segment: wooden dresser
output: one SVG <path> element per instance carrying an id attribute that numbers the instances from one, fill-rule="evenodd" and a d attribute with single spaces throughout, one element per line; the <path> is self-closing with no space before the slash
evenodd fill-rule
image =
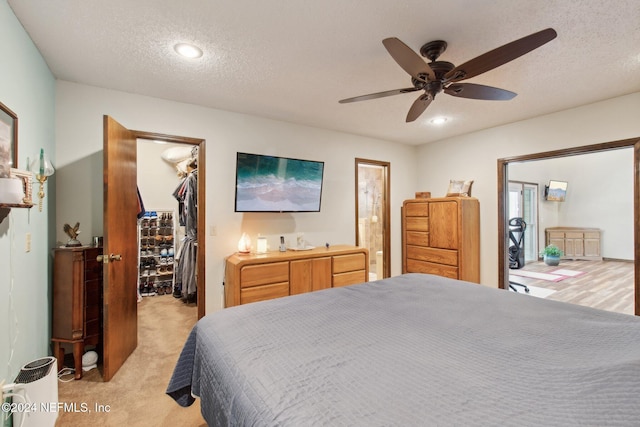
<path id="1" fill-rule="evenodd" d="M 476 198 L 466 197 L 447 197 L 441 198 L 412 199 L 404 201 L 402 209 L 402 273 L 416 272 L 433 274 L 478 283 L 480 282 L 480 236 L 479 203 Z"/>
<path id="2" fill-rule="evenodd" d="M 302 251 L 270 252 L 263 254 L 233 254 L 226 259 L 225 283 L 225 305 L 228 307 L 323 289 L 367 282 L 369 272 L 369 255 L 366 248 L 344 245 L 325 247 Z"/>
<path id="3" fill-rule="evenodd" d="M 54 347 L 54 354 L 57 358 L 59 370 L 63 367 L 64 353 L 63 342 L 73 346 L 75 378 L 79 380 L 82 376 L 82 359 L 85 345 L 101 346 L 102 330 L 102 298 L 103 286 L 102 263 L 96 260 L 97 256 L 102 254 L 102 248 L 85 247 L 59 248 L 54 250 L 52 328 L 52 340 Z"/>
<path id="4" fill-rule="evenodd" d="M 562 250 L 563 254 L 562 259 L 597 260 L 602 260 L 601 251 L 601 234 L 600 229 L 594 228 L 568 227 L 551 227 L 545 229 L 546 239 L 546 245 L 553 244 Z"/>

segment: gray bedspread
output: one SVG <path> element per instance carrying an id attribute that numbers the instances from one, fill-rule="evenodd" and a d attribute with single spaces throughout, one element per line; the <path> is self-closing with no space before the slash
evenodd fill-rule
<path id="1" fill-rule="evenodd" d="M 192 394 L 200 397 L 202 413 L 209 425 L 258 426 L 543 426 L 576 426 L 640 425 L 640 318 L 551 301 L 430 275 L 409 274 L 375 282 L 316 292 L 225 309 L 201 319 L 191 331 L 166 392 L 184 407 L 193 403 Z"/>

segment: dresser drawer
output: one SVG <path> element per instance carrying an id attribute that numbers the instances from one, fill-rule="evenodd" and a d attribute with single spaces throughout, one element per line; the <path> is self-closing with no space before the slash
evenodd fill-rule
<path id="1" fill-rule="evenodd" d="M 565 235 L 565 233 L 564 232 L 554 231 L 550 231 L 552 232 L 548 232 L 548 235 L 549 239 L 564 239 Z"/>
<path id="2" fill-rule="evenodd" d="M 345 286 L 362 283 L 366 281 L 366 275 L 365 270 L 357 270 L 359 271 L 354 271 L 336 274 L 333 275 L 332 286 L 335 287 Z"/>
<path id="3" fill-rule="evenodd" d="M 100 327 L 100 320 L 98 319 L 93 319 L 95 320 L 87 321 L 85 324 L 85 328 L 84 335 L 85 337 L 96 336 L 100 335 L 101 328 Z"/>
<path id="4" fill-rule="evenodd" d="M 285 282 L 289 281 L 289 262 L 277 262 L 275 263 L 259 264 L 242 267 L 240 277 L 241 288 L 245 288 L 275 283 Z"/>
<path id="5" fill-rule="evenodd" d="M 405 204 L 404 208 L 405 210 L 404 215 L 408 217 L 411 216 L 418 216 L 427 217 L 429 210 L 428 203 L 423 203 L 417 202 L 419 203 L 409 203 Z"/>
<path id="6" fill-rule="evenodd" d="M 419 273 L 432 274 L 455 279 L 458 279 L 458 267 L 428 262 L 418 260 L 408 259 L 407 262 L 407 273 Z"/>
<path id="7" fill-rule="evenodd" d="M 428 221 L 426 217 L 406 217 L 405 220 L 405 227 L 407 231 L 411 231 L 428 232 L 429 230 L 429 226 Z"/>
<path id="8" fill-rule="evenodd" d="M 333 266 L 332 270 L 333 274 L 348 272 L 358 270 L 365 270 L 365 255 L 362 253 L 355 253 L 357 254 L 341 255 L 333 256 L 333 261 L 332 259 Z"/>
<path id="9" fill-rule="evenodd" d="M 429 233 L 425 232 L 411 231 L 407 231 L 406 236 L 406 245 L 425 246 L 423 247 L 429 246 Z"/>
<path id="10" fill-rule="evenodd" d="M 287 296 L 289 295 L 289 282 L 284 282 L 282 283 L 278 283 L 241 289 L 240 294 L 240 304 L 244 304 Z"/>
<path id="11" fill-rule="evenodd" d="M 88 322 L 96 320 L 99 321 L 100 319 L 100 308 L 102 308 L 98 305 L 87 305 L 85 308 L 85 322 Z"/>
<path id="12" fill-rule="evenodd" d="M 406 249 L 407 253 L 407 258 L 441 264 L 456 266 L 458 265 L 458 252 L 455 250 L 451 250 L 427 247 L 413 246 L 407 245 Z"/>
<path id="13" fill-rule="evenodd" d="M 582 239 L 583 237 L 583 233 L 581 232 L 566 232 L 565 234 L 565 238 L 572 239 Z"/>

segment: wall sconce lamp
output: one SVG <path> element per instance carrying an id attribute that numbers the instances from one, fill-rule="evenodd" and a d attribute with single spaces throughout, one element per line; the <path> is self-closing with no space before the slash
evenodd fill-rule
<path id="1" fill-rule="evenodd" d="M 35 159 L 30 166 L 31 170 L 35 173 L 36 180 L 40 183 L 38 195 L 39 199 L 39 211 L 42 211 L 43 201 L 44 196 L 45 198 L 44 188 L 44 184 L 47 180 L 49 176 L 53 175 L 55 171 L 49 158 L 45 156 L 44 149 L 41 149 L 39 159 Z"/>

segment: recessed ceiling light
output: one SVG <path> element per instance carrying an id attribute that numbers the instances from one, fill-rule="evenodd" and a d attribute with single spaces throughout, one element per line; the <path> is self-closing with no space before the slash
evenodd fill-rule
<path id="1" fill-rule="evenodd" d="M 174 46 L 174 50 L 180 55 L 184 57 L 192 59 L 199 58 L 203 56 L 203 51 L 197 46 L 186 43 L 179 43 Z"/>
<path id="2" fill-rule="evenodd" d="M 445 117 L 437 117 L 430 120 L 430 123 L 436 125 L 441 125 L 445 123 L 448 119 Z"/>

